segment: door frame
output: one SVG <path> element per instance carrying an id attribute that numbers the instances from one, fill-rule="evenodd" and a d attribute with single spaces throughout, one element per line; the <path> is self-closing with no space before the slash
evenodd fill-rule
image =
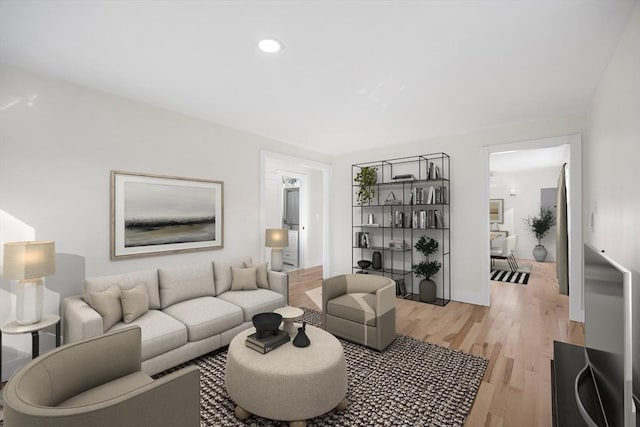
<path id="1" fill-rule="evenodd" d="M 484 241 L 489 234 L 490 229 L 489 218 L 490 166 L 490 155 L 493 153 L 555 147 L 568 144 L 570 149 L 569 176 L 567 187 L 569 191 L 568 204 L 569 264 L 569 320 L 584 322 L 583 244 L 582 213 L 582 143 L 580 134 L 564 136 L 554 137 L 487 146 L 483 147 L 482 166 L 485 185 L 483 189 L 484 193 L 483 227 L 482 228 Z M 488 273 L 486 279 L 486 284 L 483 288 L 483 298 L 488 307 L 490 303 L 490 281 Z M 488 245 L 484 245 L 482 249 L 483 259 L 486 259 L 488 265 L 490 257 Z"/>

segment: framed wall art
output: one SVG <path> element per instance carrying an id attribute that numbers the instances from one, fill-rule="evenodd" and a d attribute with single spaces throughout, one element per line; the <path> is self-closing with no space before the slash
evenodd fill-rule
<path id="1" fill-rule="evenodd" d="M 504 222 L 504 210 L 503 205 L 504 199 L 490 199 L 489 213 L 490 215 L 490 223 L 494 223 L 501 224 Z"/>
<path id="2" fill-rule="evenodd" d="M 219 181 L 144 174 L 115 171 L 111 171 L 111 259 L 172 253 L 187 251 L 218 249 L 223 247 L 223 182 Z"/>

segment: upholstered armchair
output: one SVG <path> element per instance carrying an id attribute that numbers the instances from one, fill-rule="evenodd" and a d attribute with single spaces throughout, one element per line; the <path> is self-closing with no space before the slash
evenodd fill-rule
<path id="1" fill-rule="evenodd" d="M 178 370 L 155 380 L 141 371 L 141 330 L 137 326 L 116 331 L 101 336 L 66 345 L 35 359 L 13 375 L 6 385 L 4 391 L 4 421 L 6 427 L 43 427 L 158 426 L 200 426 L 199 369 L 193 366 Z"/>
<path id="2" fill-rule="evenodd" d="M 395 282 L 389 278 L 371 274 L 346 274 L 324 279 L 322 288 L 323 322 L 325 330 L 335 335 L 377 350 L 383 350 L 396 338 L 396 309 Z"/>

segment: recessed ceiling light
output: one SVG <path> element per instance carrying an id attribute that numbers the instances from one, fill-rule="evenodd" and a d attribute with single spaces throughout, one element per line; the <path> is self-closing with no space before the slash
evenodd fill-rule
<path id="1" fill-rule="evenodd" d="M 262 39 L 258 44 L 259 49 L 266 53 L 276 53 L 282 49 L 282 43 L 275 39 L 269 38 L 265 39 Z"/>

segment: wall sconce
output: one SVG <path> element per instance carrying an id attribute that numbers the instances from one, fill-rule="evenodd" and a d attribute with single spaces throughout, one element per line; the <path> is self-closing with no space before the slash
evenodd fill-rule
<path id="1" fill-rule="evenodd" d="M 516 190 L 515 188 L 511 188 L 510 191 L 510 196 L 516 196 Z"/>
<path id="2" fill-rule="evenodd" d="M 289 229 L 278 229 L 266 229 L 265 236 L 265 246 L 272 248 L 271 253 L 271 270 L 276 271 L 281 271 L 283 266 L 283 248 L 289 246 L 288 235 Z"/>
<path id="3" fill-rule="evenodd" d="M 10 280 L 18 280 L 16 314 L 16 322 L 21 325 L 28 325 L 39 322 L 42 318 L 43 310 L 43 277 L 53 275 L 55 271 L 55 245 L 53 241 L 29 241 L 27 242 L 18 242 L 6 243 L 4 247 L 3 278 Z"/>

